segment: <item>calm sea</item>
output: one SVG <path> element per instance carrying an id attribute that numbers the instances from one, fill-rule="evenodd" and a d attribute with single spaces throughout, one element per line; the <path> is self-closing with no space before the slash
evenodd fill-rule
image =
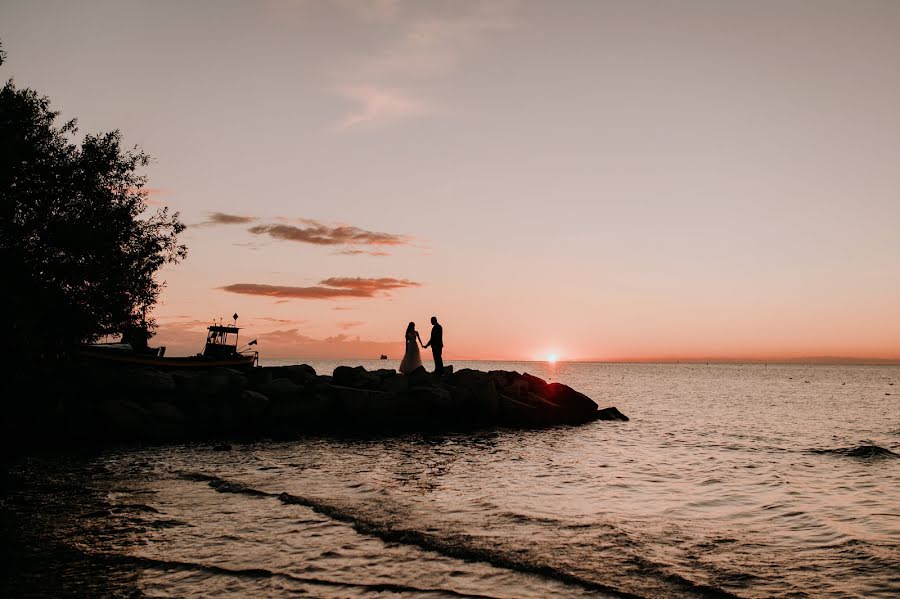
<path id="1" fill-rule="evenodd" d="M 20 458 L 5 472 L 4 531 L 17 533 L 15 555 L 4 556 L 4 594 L 78 592 L 82 594 L 169 596 L 462 597 L 634 596 L 843 597 L 898 597 L 900 582 L 900 367 L 739 365 L 573 364 L 457 362 L 454 366 L 525 371 L 571 385 L 604 406 L 615 405 L 632 420 L 535 431 L 497 429 L 468 434 L 336 439 L 310 438 L 288 443 L 235 444 L 230 451 L 215 451 L 209 444 L 110 450 L 64 457 L 54 454 Z M 321 374 L 336 363 L 312 363 Z M 364 363 L 374 369 L 386 362 Z"/>

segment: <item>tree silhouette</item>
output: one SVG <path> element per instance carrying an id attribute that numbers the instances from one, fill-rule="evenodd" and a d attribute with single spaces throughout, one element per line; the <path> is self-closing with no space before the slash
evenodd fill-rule
<path id="1" fill-rule="evenodd" d="M 148 213 L 146 178 L 137 171 L 148 164 L 149 157 L 140 148 L 123 149 L 120 131 L 85 135 L 78 144 L 75 119 L 56 127 L 54 123 L 60 113 L 50 110 L 50 100 L 31 89 L 18 89 L 10 78 L 0 90 L 0 255 L 6 274 L 6 289 L 0 295 L 6 341 L 35 359 L 63 355 L 81 342 L 94 340 L 106 333 L 122 332 L 142 322 L 164 286 L 155 276 L 164 264 L 179 262 L 188 250 L 176 240 L 185 227 L 166 207 Z M 0 47 L 0 65 L 6 57 Z"/>

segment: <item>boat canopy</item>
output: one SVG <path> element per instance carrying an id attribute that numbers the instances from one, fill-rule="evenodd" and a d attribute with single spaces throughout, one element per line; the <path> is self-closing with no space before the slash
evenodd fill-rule
<path id="1" fill-rule="evenodd" d="M 212 325 L 208 327 L 208 333 L 203 355 L 207 357 L 221 358 L 233 355 L 237 353 L 237 345 L 239 328 L 232 325 L 223 325 Z M 227 338 L 231 334 L 235 336 L 231 339 Z"/>

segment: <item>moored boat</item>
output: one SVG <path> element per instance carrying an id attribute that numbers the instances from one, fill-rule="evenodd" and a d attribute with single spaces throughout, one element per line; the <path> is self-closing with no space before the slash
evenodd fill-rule
<path id="1" fill-rule="evenodd" d="M 164 369 L 203 369 L 217 367 L 245 369 L 254 367 L 258 362 L 258 352 L 248 349 L 257 343 L 255 339 L 242 348 L 238 348 L 239 328 L 235 325 L 213 324 L 207 328 L 207 337 L 204 351 L 193 356 L 165 357 L 165 347 L 139 349 L 135 348 L 135 343 L 124 342 L 104 344 L 90 344 L 82 346 L 80 355 L 84 359 L 115 365 L 145 366 Z"/>

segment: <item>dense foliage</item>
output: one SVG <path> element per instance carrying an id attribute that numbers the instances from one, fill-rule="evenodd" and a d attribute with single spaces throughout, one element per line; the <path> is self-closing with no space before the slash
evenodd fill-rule
<path id="1" fill-rule="evenodd" d="M 55 127 L 58 113 L 51 110 L 49 99 L 28 88 L 18 89 L 11 79 L 0 90 L 0 258 L 4 264 L 6 289 L 2 296 L 6 341 L 35 357 L 59 355 L 81 342 L 93 340 L 106 333 L 122 332 L 139 323 L 156 301 L 163 285 L 155 276 L 163 265 L 184 259 L 187 248 L 176 239 L 185 226 L 165 208 L 148 212 L 145 177 L 138 172 L 150 159 L 140 148 L 124 149 L 119 131 L 84 136 L 78 144 L 75 119 Z"/>

